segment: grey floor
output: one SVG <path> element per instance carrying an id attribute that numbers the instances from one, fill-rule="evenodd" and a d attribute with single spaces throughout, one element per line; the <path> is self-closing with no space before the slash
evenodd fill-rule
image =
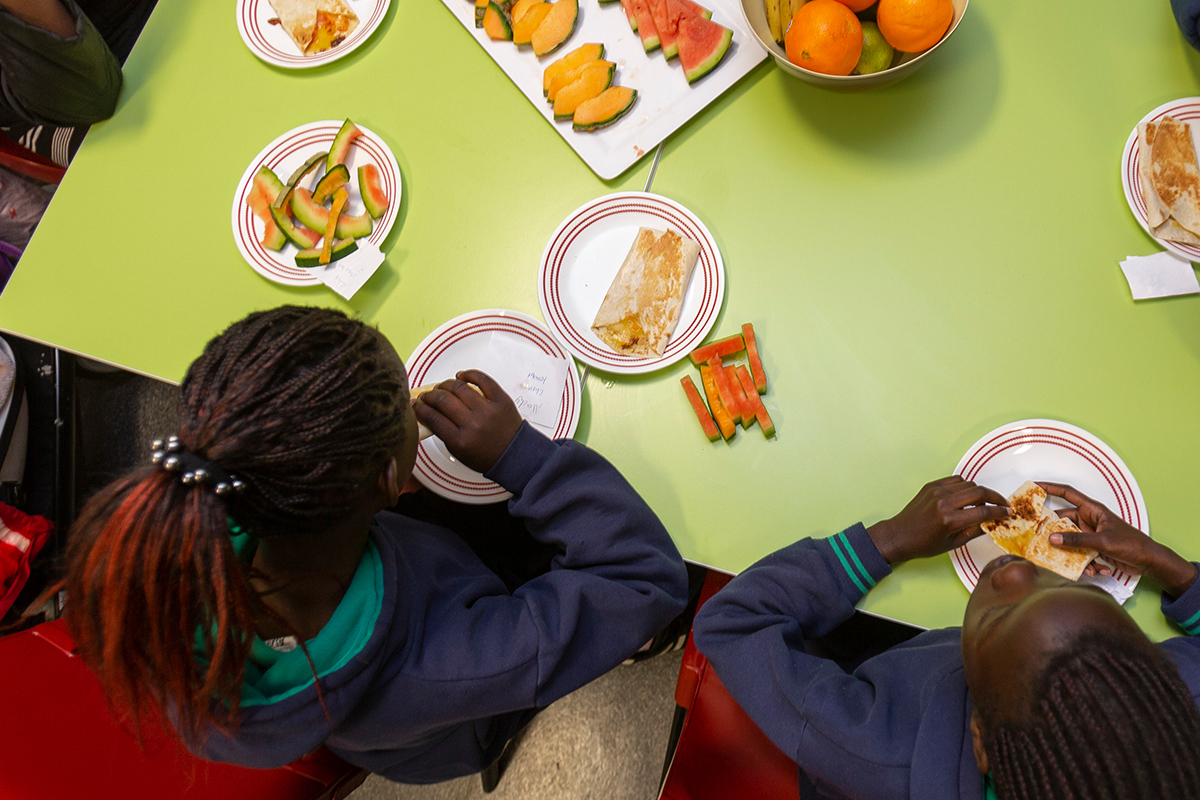
<path id="1" fill-rule="evenodd" d="M 499 800 L 587 800 L 652 800 L 657 797 L 660 776 L 675 705 L 672 697 L 682 654 L 674 653 L 615 670 L 556 703 L 539 715 L 521 737 L 498 788 L 489 797 Z M 178 387 L 84 363 L 78 386 L 80 494 L 86 494 L 149 459 L 149 440 L 173 434 L 179 425 Z M 464 800 L 483 796 L 477 775 L 438 785 L 405 787 L 374 776 L 352 795 L 353 800 Z"/>

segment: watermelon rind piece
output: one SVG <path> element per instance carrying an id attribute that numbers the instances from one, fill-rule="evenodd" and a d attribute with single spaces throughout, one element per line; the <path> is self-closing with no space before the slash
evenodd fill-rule
<path id="1" fill-rule="evenodd" d="M 286 184 L 282 187 L 271 207 L 282 209 L 295 188 L 303 178 L 324 160 L 326 160 L 329 154 L 326 150 L 312 156 L 293 173 Z"/>
<path id="2" fill-rule="evenodd" d="M 684 17 L 680 22 L 677 40 L 680 50 L 680 59 L 685 71 L 685 75 L 689 85 L 700 80 L 718 66 L 728 52 L 733 36 L 733 31 L 703 18 Z M 722 31 L 707 53 L 698 53 L 694 50 L 696 37 L 688 35 L 696 28 L 704 28 L 710 26 L 718 28 Z"/>
<path id="3" fill-rule="evenodd" d="M 322 204 L 332 196 L 336 190 L 350 181 L 349 169 L 343 164 L 339 164 L 332 170 L 328 172 L 319 180 L 312 193 L 312 198 L 315 203 Z"/>
<path id="4" fill-rule="evenodd" d="M 324 266 L 320 262 L 322 247 L 301 249 L 295 256 L 295 262 L 297 267 L 306 269 Z M 353 238 L 335 240 L 330 252 L 330 264 L 346 257 L 358 249 L 356 242 Z"/>
<path id="5" fill-rule="evenodd" d="M 315 231 L 324 231 L 327 225 L 330 211 L 314 201 L 314 196 L 302 187 L 298 187 L 293 196 L 291 206 L 297 220 L 303 225 Z M 358 216 L 341 214 L 336 225 L 335 238 L 341 239 L 349 237 L 362 238 L 370 235 L 374 225 L 368 212 Z"/>
<path id="6" fill-rule="evenodd" d="M 367 211 L 373 218 L 378 219 L 386 213 L 389 205 L 389 200 L 382 188 L 381 174 L 375 165 L 366 165 L 358 167 L 358 179 L 360 195 Z"/>
<path id="7" fill-rule="evenodd" d="M 297 226 L 281 209 L 271 204 L 270 213 L 275 223 L 290 242 L 299 248 L 304 249 L 314 247 L 320 239 L 320 234 L 301 226 Z"/>
<path id="8" fill-rule="evenodd" d="M 344 162 L 348 154 L 353 141 L 361 132 L 348 117 L 335 136 L 326 160 L 326 172 L 331 172 L 336 167 Z"/>
<path id="9" fill-rule="evenodd" d="M 273 170 L 264 165 L 259 168 L 254 177 L 253 181 L 256 187 L 261 191 L 272 201 L 276 198 L 283 189 L 284 185 Z"/>
<path id="10" fill-rule="evenodd" d="M 583 103 L 577 108 L 574 116 L 573 129 L 577 131 L 588 132 L 599 130 L 612 125 L 629 112 L 637 101 L 638 93 L 636 89 L 630 89 L 631 93 L 626 103 L 620 108 L 601 119 L 587 122 L 580 122 L 580 111 L 584 110 L 586 115 L 585 106 L 604 97 L 606 93 L 623 88 L 624 87 L 611 87 L 597 97 Z"/>

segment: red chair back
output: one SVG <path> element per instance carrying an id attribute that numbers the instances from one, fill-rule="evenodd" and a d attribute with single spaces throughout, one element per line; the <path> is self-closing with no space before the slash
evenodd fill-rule
<path id="1" fill-rule="evenodd" d="M 188 754 L 162 725 L 148 718 L 143 724 L 141 748 L 128 730 L 110 715 L 95 677 L 74 653 L 74 645 L 60 620 L 0 639 L 0 675 L 5 676 L 0 693 L 0 800 L 74 800 L 87 797 L 120 798 L 124 800 L 252 800 L 341 800 L 366 779 L 367 772 L 347 763 L 323 748 L 283 769 L 259 770 L 203 761 Z"/>
<path id="2" fill-rule="evenodd" d="M 56 163 L 17 143 L 0 132 L 0 164 L 21 175 L 51 184 L 58 184 L 65 173 L 65 168 Z"/>
<path id="3" fill-rule="evenodd" d="M 688 710 L 660 796 L 661 800 L 796 800 L 799 795 L 798 766 L 769 740 L 729 694 L 706 659 L 695 647 L 689 635 L 676 688 L 676 703 Z M 730 576 L 710 571 L 700 598 L 700 605 L 731 580 Z"/>

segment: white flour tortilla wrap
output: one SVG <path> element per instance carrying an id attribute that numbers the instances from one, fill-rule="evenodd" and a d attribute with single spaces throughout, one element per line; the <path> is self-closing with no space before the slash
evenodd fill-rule
<path id="1" fill-rule="evenodd" d="M 268 0 L 278 16 L 281 25 L 305 55 L 311 55 L 334 47 L 348 36 L 359 24 L 358 17 L 343 0 Z M 319 35 L 317 29 L 318 12 L 323 12 L 329 19 L 330 29 Z"/>
<path id="2" fill-rule="evenodd" d="M 603 300 L 592 327 L 597 336 L 616 352 L 646 357 L 662 355 L 678 322 L 684 295 L 700 251 L 699 244 L 674 232 L 640 228 L 629 252 Z"/>

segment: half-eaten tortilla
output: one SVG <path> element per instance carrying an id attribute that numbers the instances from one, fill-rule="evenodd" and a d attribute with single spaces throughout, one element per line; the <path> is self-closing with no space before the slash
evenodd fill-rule
<path id="1" fill-rule="evenodd" d="M 983 523 L 982 527 L 1002 550 L 1026 559 L 1072 580 L 1078 580 L 1086 567 L 1099 553 L 1089 549 L 1056 547 L 1049 542 L 1050 534 L 1080 530 L 1069 519 L 1061 518 L 1052 510 L 1045 507 L 1046 491 L 1033 482 L 1026 481 L 1008 499 L 1013 512 L 1012 516 L 1002 520 Z"/>
<path id="2" fill-rule="evenodd" d="M 338 45 L 354 31 L 359 23 L 358 17 L 343 0 L 269 0 L 283 28 L 291 37 L 304 55 L 313 55 L 330 49 Z"/>
<path id="3" fill-rule="evenodd" d="M 591 328 L 601 340 L 616 352 L 646 357 L 662 355 L 678 322 L 685 292 L 700 251 L 700 244 L 671 230 L 663 231 L 639 228 L 632 247 L 610 286 Z"/>
<path id="4" fill-rule="evenodd" d="M 1200 236 L 1200 168 L 1189 124 L 1167 116 L 1158 122 L 1151 139 L 1147 134 L 1150 146 L 1150 173 L 1153 190 L 1170 216 L 1183 228 Z"/>

